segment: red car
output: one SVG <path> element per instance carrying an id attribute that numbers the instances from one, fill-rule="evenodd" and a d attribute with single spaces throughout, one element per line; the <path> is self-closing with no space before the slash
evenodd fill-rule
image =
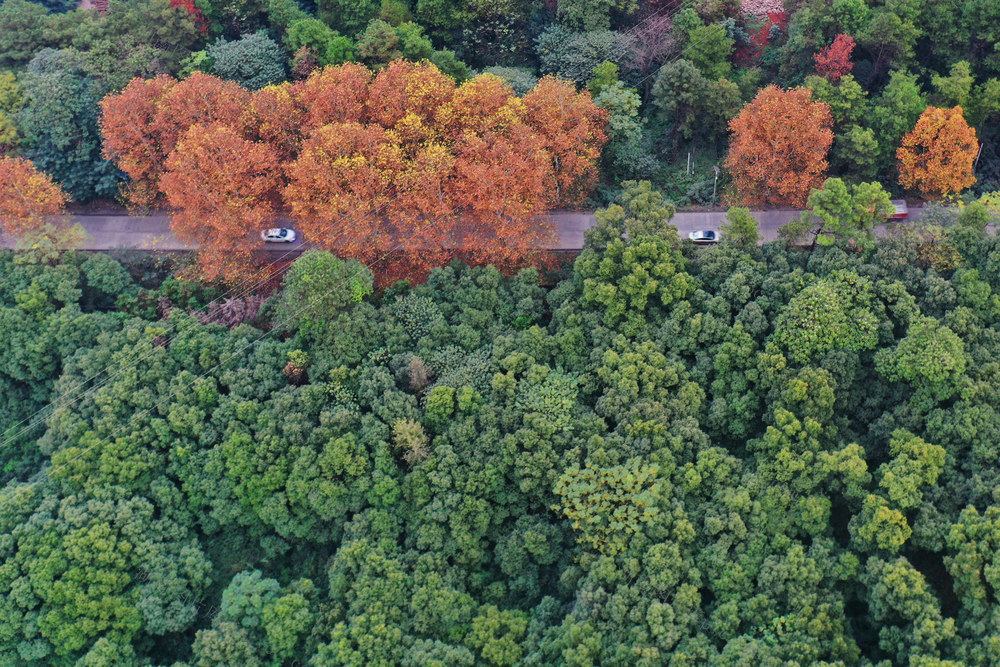
<path id="1" fill-rule="evenodd" d="M 893 220 L 904 219 L 908 217 L 908 207 L 905 200 L 890 200 L 894 208 L 893 212 L 888 215 L 886 219 Z M 873 212 L 874 208 L 870 208 L 867 212 Z"/>

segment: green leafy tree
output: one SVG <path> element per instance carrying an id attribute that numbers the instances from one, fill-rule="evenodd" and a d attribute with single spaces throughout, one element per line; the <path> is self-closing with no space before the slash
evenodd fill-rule
<path id="1" fill-rule="evenodd" d="M 873 74 L 878 75 L 889 69 L 900 69 L 909 66 L 914 59 L 917 39 L 921 36 L 921 32 L 914 22 L 916 5 L 899 4 L 880 8 L 872 12 L 869 19 L 863 29 L 854 34 L 857 44 L 870 53 L 873 59 Z"/>
<path id="2" fill-rule="evenodd" d="M 287 32 L 292 25 L 296 22 L 309 19 L 310 15 L 294 0 L 268 0 L 266 10 L 268 22 L 276 34 L 284 35 L 287 40 Z M 293 52 L 298 49 L 291 49 Z"/>
<path id="3" fill-rule="evenodd" d="M 113 10 L 106 13 L 92 12 L 74 12 L 53 16 L 47 21 L 52 45 L 77 52 L 88 75 L 98 82 L 102 94 L 122 89 L 135 77 L 150 78 L 159 74 L 178 74 L 181 64 L 200 43 L 203 35 L 199 24 L 186 8 L 171 5 L 170 0 L 118 0 Z"/>
<path id="4" fill-rule="evenodd" d="M 966 108 L 966 116 L 970 123 L 978 128 L 988 121 L 995 120 L 1000 113 L 1000 79 L 992 78 L 976 86 Z"/>
<path id="5" fill-rule="evenodd" d="M 870 125 L 874 130 L 880 146 L 880 170 L 884 172 L 892 167 L 895 159 L 895 154 L 905 134 L 913 129 L 918 119 L 928 105 L 917 77 L 902 70 L 895 70 L 890 73 L 889 81 L 878 97 L 874 99 L 870 108 Z"/>
<path id="6" fill-rule="evenodd" d="M 870 494 L 864 500 L 861 511 L 852 518 L 849 526 L 854 542 L 860 552 L 883 552 L 895 555 L 911 536 L 913 532 L 905 516 L 899 509 L 892 507 L 886 499 L 878 495 Z"/>
<path id="7" fill-rule="evenodd" d="M 318 19 L 307 17 L 293 21 L 289 26 L 284 38 L 284 43 L 290 52 L 295 53 L 304 47 L 310 49 L 316 56 L 320 66 L 336 65 L 352 61 L 354 57 L 355 45 L 349 38 L 342 36 Z"/>
<path id="8" fill-rule="evenodd" d="M 936 103 L 940 106 L 958 106 L 967 107 L 974 82 L 969 61 L 959 61 L 952 65 L 947 76 L 933 75 L 931 79 L 932 85 L 936 91 Z"/>
<path id="9" fill-rule="evenodd" d="M 523 68 L 505 67 L 499 67 L 495 66 L 486 68 L 481 73 L 498 76 L 506 82 L 514 90 L 517 95 L 522 96 L 526 95 L 538 82 L 538 78 L 528 70 Z"/>
<path id="10" fill-rule="evenodd" d="M 1000 533 L 1000 508 L 992 505 L 981 511 L 971 506 L 963 509 L 950 529 L 947 536 L 948 555 L 944 559 L 944 563 L 955 582 L 954 588 L 962 609 L 957 619 L 965 636 L 974 637 L 982 635 L 982 631 L 987 628 L 995 608 L 990 592 L 997 584 L 997 561 Z M 986 642 L 975 642 L 976 646 L 970 653 L 969 658 L 989 661 L 996 653 L 992 639 L 996 635 L 991 627 L 987 632 L 990 639 Z"/>
<path id="11" fill-rule="evenodd" d="M 0 72 L 0 155 L 13 153 L 15 147 L 19 140 L 19 133 L 14 118 L 14 113 L 20 108 L 22 101 L 19 87 L 16 78 L 11 71 Z"/>
<path id="12" fill-rule="evenodd" d="M 20 67 L 28 63 L 37 52 L 49 44 L 45 29 L 49 12 L 43 5 L 22 0 L 9 0 L 0 5 L 0 67 L 7 68 Z"/>
<path id="13" fill-rule="evenodd" d="M 685 297 L 694 287 L 694 280 L 684 271 L 685 262 L 667 240 L 647 236 L 626 242 L 619 239 L 610 241 L 601 257 L 582 254 L 576 265 L 577 275 L 582 279 L 584 300 L 588 303 L 599 304 L 604 313 L 604 321 L 609 327 L 623 324 L 629 331 L 645 325 L 647 308 L 667 307 Z"/>
<path id="14" fill-rule="evenodd" d="M 567 0 L 558 4 L 557 16 L 561 22 L 571 29 L 583 31 L 606 30 L 610 25 L 610 15 L 612 11 L 628 14 L 634 11 L 638 5 L 637 0 Z"/>
<path id="15" fill-rule="evenodd" d="M 617 202 L 595 213 L 597 225 L 588 230 L 585 235 L 587 247 L 602 251 L 613 241 L 629 238 L 653 237 L 677 244 L 677 236 L 676 227 L 669 223 L 676 213 L 676 207 L 647 181 L 626 181 Z"/>
<path id="16" fill-rule="evenodd" d="M 613 84 L 604 87 L 594 101 L 597 106 L 609 112 L 607 130 L 610 140 L 605 149 L 607 155 L 611 156 L 618 171 L 628 174 L 642 173 L 644 169 L 641 159 L 643 149 L 641 145 L 643 130 L 643 123 L 639 113 L 641 101 L 636 90 L 627 88 L 619 80 Z"/>
<path id="17" fill-rule="evenodd" d="M 340 33 L 349 36 L 355 35 L 365 28 L 369 21 L 378 16 L 381 8 L 378 0 L 320 0 L 318 4 L 318 17 Z"/>
<path id="18" fill-rule="evenodd" d="M 944 467 L 945 459 L 945 451 L 942 447 L 930 444 L 908 432 L 901 430 L 894 432 L 890 444 L 891 461 L 879 467 L 876 475 L 879 479 L 879 484 L 884 490 L 890 503 L 904 510 L 910 510 L 919 506 L 922 501 L 921 487 L 931 487 L 936 483 Z"/>
<path id="19" fill-rule="evenodd" d="M 315 335 L 331 331 L 330 324 L 340 314 L 348 311 L 371 293 L 373 281 L 372 274 L 367 268 L 355 261 L 344 261 L 325 251 L 309 251 L 295 261 L 283 280 L 284 290 L 275 312 L 275 319 L 283 327 L 295 329 Z"/>
<path id="20" fill-rule="evenodd" d="M 277 43 L 269 38 L 265 31 L 244 35 L 238 41 L 219 41 L 208 48 L 207 52 L 212 64 L 213 71 L 221 77 L 238 83 L 245 88 L 258 89 L 283 81 L 286 75 L 285 63 L 288 57 Z"/>
<path id="21" fill-rule="evenodd" d="M 609 87 L 620 83 L 619 73 L 620 74 L 619 66 L 612 62 L 606 61 L 599 65 L 594 69 L 593 76 L 587 83 L 587 88 L 590 92 L 595 99 L 605 89 Z"/>
<path id="22" fill-rule="evenodd" d="M 481 656 L 487 663 L 495 665 L 514 665 L 519 663 L 523 654 L 520 644 L 528 625 L 527 614 L 513 610 L 501 610 L 491 605 L 484 608 L 481 614 L 472 619 L 472 629 L 467 642 L 472 648 L 479 650 Z"/>
<path id="23" fill-rule="evenodd" d="M 803 364 L 816 356 L 840 348 L 858 350 L 873 349 L 877 342 L 877 320 L 872 310 L 874 296 L 871 282 L 867 279 L 846 271 L 838 271 L 829 277 L 809 285 L 794 296 L 778 317 L 775 325 L 774 338 L 788 349 L 790 359 Z"/>
<path id="24" fill-rule="evenodd" d="M 757 220 L 748 209 L 737 207 L 732 207 L 727 212 L 725 220 L 720 229 L 724 243 L 730 243 L 741 249 L 755 248 L 760 241 L 759 224 Z"/>
<path id="25" fill-rule="evenodd" d="M 622 37 L 614 31 L 604 30 L 573 32 L 559 25 L 547 28 L 536 40 L 536 48 L 542 73 L 549 74 L 583 85 L 592 78 L 595 69 L 604 62 L 623 63 L 626 57 L 626 45 Z"/>
<path id="26" fill-rule="evenodd" d="M 698 26 L 687 32 L 687 40 L 682 52 L 685 59 L 689 60 L 708 80 L 717 80 L 727 75 L 731 70 L 730 60 L 734 47 L 734 43 L 722 26 L 715 24 Z"/>
<path id="27" fill-rule="evenodd" d="M 952 396 L 958 389 L 966 367 L 966 357 L 962 340 L 950 329 L 933 318 L 921 317 L 911 322 L 905 337 L 901 339 L 895 348 L 880 350 L 875 358 L 876 366 L 880 374 L 891 380 L 904 380 L 913 384 L 915 388 L 927 391 L 938 400 L 944 400 Z"/>
<path id="28" fill-rule="evenodd" d="M 656 482 L 656 468 L 644 467 L 638 459 L 632 459 L 623 465 L 611 467 L 590 465 L 581 469 L 572 468 L 565 471 L 556 484 L 556 494 L 561 497 L 562 511 L 579 533 L 580 541 L 603 554 L 612 555 L 624 550 L 630 537 L 642 530 L 642 526 L 653 521 L 656 515 L 653 486 Z"/>
<path id="29" fill-rule="evenodd" d="M 806 204 L 819 221 L 819 226 L 815 233 L 815 240 L 822 245 L 830 245 L 839 237 L 850 235 L 870 237 L 875 224 L 885 219 L 892 213 L 893 209 L 889 196 L 877 182 L 859 184 L 848 186 L 840 178 L 829 178 L 824 183 L 822 189 L 812 191 Z"/>
<path id="30" fill-rule="evenodd" d="M 900 557 L 890 561 L 879 558 L 869 558 L 862 579 L 868 587 L 868 602 L 871 606 L 873 619 L 879 624 L 876 628 L 880 647 L 887 655 L 938 658 L 955 635 L 955 624 L 953 619 L 943 617 L 938 602 L 933 595 L 925 578 L 906 558 Z"/>
<path id="31" fill-rule="evenodd" d="M 22 81 L 24 104 L 16 116 L 18 126 L 23 135 L 22 152 L 40 170 L 52 176 L 75 200 L 86 201 L 97 197 L 114 198 L 120 180 L 118 170 L 102 157 L 97 108 L 99 93 L 95 82 L 84 74 L 81 61 L 69 51 L 42 50 L 31 62 Z"/>
<path id="32" fill-rule="evenodd" d="M 402 57 L 398 35 L 395 28 L 386 22 L 377 19 L 371 21 L 365 29 L 358 37 L 358 55 L 360 60 L 371 67 L 381 67 L 394 60 Z"/>
<path id="33" fill-rule="evenodd" d="M 713 80 L 706 78 L 692 62 L 685 58 L 665 64 L 657 73 L 652 90 L 652 99 L 664 121 L 670 123 L 675 141 L 682 137 L 689 140 L 700 134 L 710 139 L 722 136 L 726 131 L 728 122 L 739 112 L 742 102 L 738 87 L 725 79 Z"/>
<path id="34" fill-rule="evenodd" d="M 813 99 L 827 103 L 830 107 L 831 114 L 834 120 L 835 128 L 840 129 L 855 124 L 859 124 L 868 112 L 868 106 L 867 93 L 852 75 L 848 74 L 841 78 L 836 86 L 823 77 L 811 76 L 806 78 L 805 84 L 812 92 Z"/>
<path id="35" fill-rule="evenodd" d="M 880 167 L 880 145 L 872 128 L 863 128 L 858 125 L 853 125 L 836 135 L 832 152 L 832 161 L 850 182 L 874 178 L 877 174 Z"/>

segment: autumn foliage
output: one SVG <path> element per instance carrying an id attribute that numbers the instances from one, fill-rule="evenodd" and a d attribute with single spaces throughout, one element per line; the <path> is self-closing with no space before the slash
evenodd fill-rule
<path id="1" fill-rule="evenodd" d="M 855 46 L 855 42 L 851 36 L 844 34 L 838 34 L 832 43 L 815 54 L 816 73 L 835 83 L 839 82 L 840 78 L 852 71 L 853 65 L 851 55 Z"/>
<path id="2" fill-rule="evenodd" d="M 130 176 L 129 197 L 134 204 L 145 206 L 153 204 L 160 195 L 159 182 L 166 157 L 162 139 L 154 129 L 157 116 L 161 109 L 161 102 L 167 93 L 177 82 L 169 77 L 162 75 L 152 79 L 135 79 L 117 95 L 111 95 L 101 101 L 102 119 L 103 150 L 105 157 L 115 161 L 121 169 Z"/>
<path id="3" fill-rule="evenodd" d="M 799 88 L 785 91 L 775 86 L 769 86 L 760 91 L 729 124 L 732 137 L 725 165 L 732 175 L 737 200 L 744 205 L 772 204 L 799 207 L 803 206 L 811 190 L 822 186 L 828 166 L 826 158 L 834 138 L 831 113 L 828 104 L 812 101 L 809 89 Z"/>
<path id="4" fill-rule="evenodd" d="M 69 196 L 46 174 L 39 172 L 30 161 L 22 158 L 0 157 L 0 231 L 19 237 L 28 232 L 42 228 L 49 217 L 62 213 Z"/>
<path id="5" fill-rule="evenodd" d="M 279 164 L 272 149 L 265 144 L 246 140 L 228 126 L 215 124 L 191 126 L 170 154 L 160 185 L 174 211 L 171 227 L 180 239 L 195 242 L 213 253 L 214 261 L 206 265 L 205 278 L 213 279 L 236 275 L 250 262 L 250 251 L 257 242 L 260 230 L 268 225 L 274 217 L 279 181 Z"/>
<path id="6" fill-rule="evenodd" d="M 900 184 L 905 188 L 918 189 L 925 197 L 938 198 L 964 190 L 976 182 L 973 169 L 978 147 L 975 130 L 965 121 L 961 106 L 949 109 L 929 107 L 921 115 L 912 131 L 905 135 L 897 154 Z"/>
<path id="7" fill-rule="evenodd" d="M 180 82 L 165 77 L 133 83 L 101 102 L 106 155 L 130 175 L 134 200 L 147 205 L 161 199 L 176 209 L 171 222 L 179 235 L 204 247 L 232 248 L 229 257 L 244 257 L 255 244 L 252 234 L 282 214 L 289 215 L 309 240 L 345 256 L 373 262 L 391 253 L 405 253 L 417 269 L 435 265 L 460 255 L 467 260 L 513 266 L 550 242 L 553 232 L 538 218 L 551 208 L 580 205 L 596 183 L 607 114 L 568 83 L 545 77 L 523 100 L 500 78 L 484 74 L 459 85 L 432 65 L 395 61 L 375 75 L 361 65 L 349 64 L 317 70 L 304 80 L 252 91 L 198 72 Z M 231 269 L 205 266 L 205 273 L 224 277 Z"/>

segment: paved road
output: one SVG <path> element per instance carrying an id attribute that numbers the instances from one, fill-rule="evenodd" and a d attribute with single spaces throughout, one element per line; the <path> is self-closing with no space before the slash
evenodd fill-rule
<path id="1" fill-rule="evenodd" d="M 170 231 L 166 212 L 142 216 L 114 215 L 71 215 L 71 221 L 80 224 L 88 234 L 83 246 L 84 250 L 106 250 L 115 248 L 151 250 L 191 250 L 197 246 L 182 242 L 175 238 Z M 556 212 L 550 215 L 558 230 L 558 239 L 552 250 L 574 251 L 582 249 L 584 240 L 584 231 L 597 223 L 592 212 Z M 678 212 L 672 222 L 684 238 L 691 231 L 707 229 L 717 230 L 722 223 L 725 213 L 721 211 L 711 212 Z M 765 241 L 777 238 L 778 229 L 792 219 L 800 211 L 788 210 L 772 210 L 754 213 L 760 224 L 760 230 Z M 267 250 L 273 253 L 284 253 L 290 250 L 303 248 L 309 244 L 298 241 L 292 244 L 268 244 Z M 2 240 L 0 247 L 12 247 L 12 240 Z M 919 215 L 919 209 L 910 209 L 911 218 Z"/>

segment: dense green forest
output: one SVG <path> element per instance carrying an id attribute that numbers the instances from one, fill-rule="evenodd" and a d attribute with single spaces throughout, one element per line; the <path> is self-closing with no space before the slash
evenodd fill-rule
<path id="1" fill-rule="evenodd" d="M 256 89 L 288 80 L 302 80 L 319 67 L 357 61 L 377 71 L 393 60 L 429 61 L 460 82 L 480 72 L 497 74 L 522 96 L 544 75 L 554 75 L 590 89 L 597 104 L 609 112 L 609 144 L 603 153 L 601 186 L 593 194 L 595 204 L 614 198 L 623 179 L 650 179 L 680 206 L 716 204 L 729 185 L 730 171 L 724 163 L 729 143 L 728 122 L 767 85 L 808 88 L 813 98 L 830 106 L 833 140 L 822 152 L 830 173 L 854 182 L 878 180 L 896 196 L 923 194 L 898 178 L 897 149 L 927 107 L 962 108 L 964 119 L 977 131 L 975 195 L 1000 189 L 1000 153 L 996 136 L 1000 111 L 1000 3 L 989 0 L 769 0 L 317 0 L 86 0 L 97 9 L 77 9 L 74 0 L 0 1 L 0 151 L 25 155 L 79 201 L 117 198 L 125 176 L 102 155 L 97 101 L 122 89 L 133 77 L 186 76 L 199 70 Z M 717 184 L 713 166 L 723 167 Z"/>
<path id="2" fill-rule="evenodd" d="M 298 259 L 267 300 L 250 285 L 225 293 L 163 275 L 157 264 L 45 249 L 0 254 L 0 385 L 4 484 L 0 501 L 0 663 L 35 665 L 791 665 L 795 664 L 988 665 L 998 664 L 1000 368 L 1000 239 L 985 232 L 990 216 L 982 206 L 932 210 L 918 227 L 805 251 L 775 241 L 759 247 L 753 220 L 735 213 L 719 246 L 698 249 L 667 223 L 674 207 L 646 184 L 627 184 L 621 202 L 602 211 L 582 253 L 560 276 L 453 265 L 435 270 L 425 284 L 373 290 L 372 268 L 316 250 Z"/>

